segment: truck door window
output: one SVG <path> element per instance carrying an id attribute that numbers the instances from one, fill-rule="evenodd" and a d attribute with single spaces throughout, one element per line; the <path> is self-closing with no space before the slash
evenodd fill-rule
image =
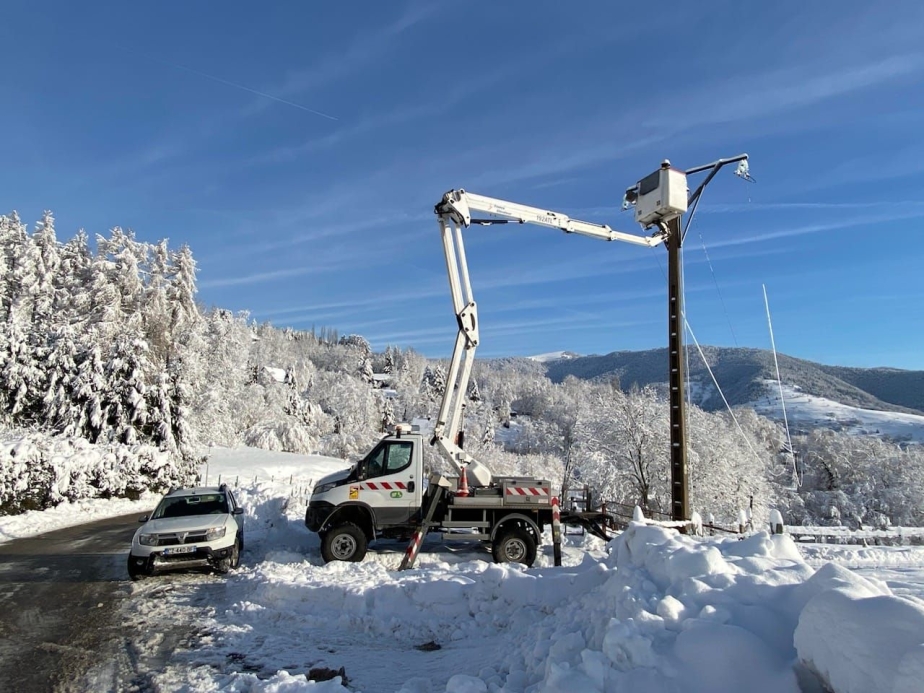
<path id="1" fill-rule="evenodd" d="M 386 473 L 391 474 L 401 471 L 410 466 L 413 443 L 409 442 L 391 442 L 388 447 L 388 451 Z"/>
<path id="2" fill-rule="evenodd" d="M 381 445 L 369 455 L 365 463 L 367 478 L 377 477 L 382 475 L 384 471 L 384 463 L 387 446 Z"/>

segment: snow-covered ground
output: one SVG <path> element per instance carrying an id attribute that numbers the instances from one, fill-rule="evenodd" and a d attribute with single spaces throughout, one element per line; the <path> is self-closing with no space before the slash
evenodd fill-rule
<path id="1" fill-rule="evenodd" d="M 870 547 L 797 544 L 788 538 L 758 534 L 744 540 L 685 537 L 659 527 L 636 524 L 608 545 L 578 533 L 565 535 L 564 566 L 554 568 L 548 540 L 534 568 L 492 564 L 487 551 L 428 540 L 415 570 L 397 572 L 404 544 L 380 541 L 362 563 L 322 565 L 317 538 L 303 527 L 307 482 L 343 465 L 343 461 L 249 450 L 212 450 L 209 473 L 240 482 L 236 493 L 246 509 L 247 546 L 241 568 L 226 576 L 175 573 L 134 583 L 125 607 L 126 631 L 135 642 L 137 665 L 153 690 L 309 692 L 519 693 L 641 690 L 692 693 L 821 691 L 810 669 L 824 673 L 838 693 L 919 691 L 924 669 L 924 549 L 918 547 Z M 316 683 L 307 677 L 342 669 L 344 677 Z"/>
<path id="2" fill-rule="evenodd" d="M 903 613 L 912 628 L 924 610 L 924 549 L 900 547 L 858 554 L 854 547 L 798 547 L 787 538 L 758 535 L 744 541 L 688 539 L 656 527 L 635 526 L 608 547 L 590 537 L 566 535 L 564 567 L 553 568 L 548 542 L 534 569 L 490 564 L 487 553 L 477 548 L 450 548 L 431 538 L 414 571 L 397 572 L 404 545 L 383 542 L 362 563 L 322 565 L 317 538 L 302 527 L 303 503 L 289 496 L 278 480 L 238 491 L 248 509 L 248 532 L 262 540 L 249 543 L 244 566 L 229 577 L 167 575 L 136 586 L 129 610 L 143 632 L 155 634 L 178 618 L 197 634 L 151 676 L 163 690 L 343 691 L 338 679 L 318 684 L 306 679 L 311 670 L 343 670 L 350 691 L 457 692 L 473 691 L 602 691 L 640 688 L 659 691 L 797 691 L 811 684 L 811 675 L 795 664 L 801 658 L 839 681 L 845 691 L 870 690 L 869 681 L 907 684 L 909 674 L 900 665 L 911 647 L 924 642 L 924 630 L 909 642 L 907 630 L 889 639 L 890 625 L 849 607 L 874 598 Z M 826 630 L 825 596 L 837 586 L 849 621 L 885 634 L 874 647 L 889 649 L 888 670 L 855 653 L 868 645 L 859 635 L 847 642 Z M 877 572 L 898 567 L 910 572 L 893 593 Z M 863 666 L 843 662 L 825 646 L 832 637 Z M 151 651 L 160 643 L 152 634 Z"/>
<path id="3" fill-rule="evenodd" d="M 789 424 L 795 427 L 816 428 L 821 426 L 861 435 L 881 435 L 897 440 L 924 443 L 924 416 L 858 408 L 804 393 L 798 386 L 789 386 L 784 384 L 782 389 Z M 783 418 L 777 381 L 766 380 L 766 394 L 757 401 L 750 404 L 758 413 L 774 419 Z"/>

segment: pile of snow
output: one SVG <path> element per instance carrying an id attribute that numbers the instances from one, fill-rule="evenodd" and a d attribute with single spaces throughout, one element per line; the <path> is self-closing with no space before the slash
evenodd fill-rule
<path id="1" fill-rule="evenodd" d="M 917 693 L 924 678 L 924 604 L 894 597 L 886 586 L 856 577 L 834 564 L 827 564 L 816 573 L 811 582 L 820 589 L 807 603 L 800 615 L 794 638 L 800 661 L 817 674 L 837 693 L 867 693 L 871 691 L 887 691 L 893 693 Z"/>
<path id="2" fill-rule="evenodd" d="M 544 545 L 537 568 L 493 564 L 485 552 L 445 547 L 431 538 L 414 570 L 397 572 L 404 545 L 381 543 L 360 563 L 322 564 L 316 536 L 303 530 L 300 510 L 285 502 L 273 506 L 270 486 L 246 491 L 255 524 L 266 528 L 255 555 L 245 556 L 245 566 L 229 578 L 223 601 L 194 616 L 207 638 L 153 678 L 163 689 L 285 691 L 397 691 L 401 693 L 555 693 L 645 690 L 709 693 L 796 693 L 815 676 L 823 677 L 839 693 L 876 690 L 904 691 L 919 678 L 924 634 L 924 603 L 894 596 L 884 583 L 860 577 L 837 565 L 826 564 L 816 572 L 789 537 L 762 533 L 742 541 L 682 536 L 665 528 L 635 523 L 607 547 L 589 537 L 566 536 L 565 567 L 551 568 L 551 546 Z M 181 588 L 159 595 L 149 614 L 182 612 L 194 591 Z M 310 682 L 308 668 L 344 669 L 348 681 Z"/>

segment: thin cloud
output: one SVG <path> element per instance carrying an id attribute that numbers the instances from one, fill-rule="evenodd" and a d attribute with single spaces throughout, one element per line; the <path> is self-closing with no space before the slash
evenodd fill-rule
<path id="1" fill-rule="evenodd" d="M 770 117 L 789 111 L 814 105 L 842 96 L 920 73 L 924 66 L 924 53 L 908 53 L 892 56 L 873 62 L 844 67 L 841 62 L 834 66 L 795 65 L 781 70 L 741 76 L 707 86 L 685 95 L 679 95 L 673 99 L 683 110 L 682 130 L 704 125 L 715 125 Z M 650 127 L 676 129 L 677 120 L 662 118 L 646 119 L 644 124 Z"/>
<path id="2" fill-rule="evenodd" d="M 650 117 L 651 113 L 664 112 L 658 102 L 651 102 L 626 113 L 615 122 L 610 118 L 604 121 L 586 123 L 573 129 L 584 132 L 582 142 L 575 142 L 573 138 L 545 139 L 541 156 L 534 155 L 536 134 L 504 146 L 502 157 L 496 144 L 486 145 L 479 159 L 483 161 L 487 157 L 526 162 L 510 168 L 494 167 L 491 172 L 475 177 L 471 185 L 496 185 L 549 176 L 556 176 L 620 158 L 668 140 L 676 146 L 680 138 L 704 127 L 771 118 L 810 107 L 857 92 L 878 87 L 917 75 L 924 71 L 924 53 L 907 53 L 845 68 L 840 61 L 835 65 L 792 65 L 782 69 L 739 75 L 684 93 L 671 95 L 671 101 L 683 107 L 683 119 Z M 626 138 L 626 132 L 636 133 L 634 138 Z"/>
<path id="3" fill-rule="evenodd" d="M 410 29 L 443 9 L 438 2 L 409 5 L 397 19 L 374 32 L 365 32 L 357 35 L 344 51 L 328 55 L 316 65 L 289 73 L 280 85 L 266 91 L 287 97 L 321 87 L 343 78 L 380 59 L 382 53 L 390 49 L 397 38 Z M 244 114 L 254 114 L 263 110 L 267 105 L 263 102 L 255 102 Z"/>
<path id="4" fill-rule="evenodd" d="M 390 127 L 438 116 L 467 101 L 477 94 L 505 81 L 510 80 L 528 70 L 533 70 L 542 65 L 550 62 L 573 47 L 573 42 L 564 42 L 555 47 L 549 47 L 540 54 L 521 58 L 494 71 L 463 82 L 440 86 L 440 98 L 421 97 L 418 104 L 405 106 L 383 113 L 377 112 L 372 116 L 322 137 L 312 139 L 298 145 L 279 147 L 268 153 L 254 158 L 253 163 L 275 163 L 292 160 L 301 155 L 328 149 L 366 134 Z"/>
<path id="5" fill-rule="evenodd" d="M 278 96 L 246 86 L 242 84 L 177 63 L 136 51 L 120 48 L 125 52 L 133 54 L 159 64 L 190 73 L 223 85 L 227 86 L 279 103 L 334 121 L 338 121 L 337 117 Z"/>
<path id="6" fill-rule="evenodd" d="M 208 261 L 228 260 L 243 257 L 249 257 L 293 248 L 326 239 L 336 238 L 355 234 L 371 229 L 390 229 L 403 224 L 418 224 L 430 219 L 434 216 L 421 214 L 415 216 L 401 213 L 384 213 L 381 217 L 343 223 L 335 223 L 315 222 L 316 227 L 310 231 L 285 238 L 254 243 L 239 243 L 218 253 L 205 256 Z M 267 225 L 260 223 L 253 224 L 256 233 L 263 237 L 267 235 Z M 390 237 L 391 243 L 401 237 L 391 233 Z"/>
<path id="7" fill-rule="evenodd" d="M 898 201 L 842 202 L 781 202 L 759 203 L 718 203 L 714 204 L 704 203 L 698 209 L 699 214 L 709 214 L 740 213 L 752 211 L 788 211 L 817 210 L 842 210 L 888 208 L 899 206 L 904 208 L 913 207 L 924 208 L 924 201 L 914 200 Z"/>
<path id="8" fill-rule="evenodd" d="M 338 268 L 332 263 L 277 270 L 221 279 L 216 279 L 199 282 L 199 288 L 215 288 L 235 286 L 242 286 L 269 282 L 297 276 L 334 270 Z"/>
<path id="9" fill-rule="evenodd" d="M 784 238 L 814 234 L 861 226 L 877 224 L 884 224 L 911 219 L 921 218 L 924 214 L 920 212 L 909 212 L 905 213 L 876 215 L 876 216 L 857 217 L 831 223 L 812 224 L 771 231 L 755 233 L 748 236 L 743 236 L 712 242 L 709 247 L 718 248 L 757 243 Z"/>

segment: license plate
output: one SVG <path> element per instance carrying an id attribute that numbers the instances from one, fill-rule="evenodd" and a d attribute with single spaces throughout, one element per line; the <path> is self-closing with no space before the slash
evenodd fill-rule
<path id="1" fill-rule="evenodd" d="M 186 546 L 180 546 L 168 548 L 164 548 L 163 554 L 166 555 L 193 553 L 196 551 L 196 546 L 188 545 Z"/>

